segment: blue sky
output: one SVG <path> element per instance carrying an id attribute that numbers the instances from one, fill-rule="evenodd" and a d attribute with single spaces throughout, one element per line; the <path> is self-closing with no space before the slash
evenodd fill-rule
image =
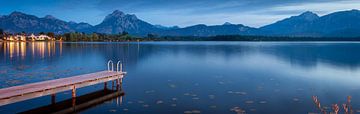
<path id="1" fill-rule="evenodd" d="M 297 15 L 306 11 L 311 11 L 320 15 L 324 15 L 336 11 L 356 9 L 360 9 L 360 0 L 0 0 L 0 15 L 7 15 L 14 11 L 19 11 L 41 17 L 49 14 L 62 20 L 80 22 L 86 22 L 94 25 L 100 23 L 105 17 L 108 14 L 115 10 L 119 10 L 131 14 L 135 14 L 139 18 L 153 24 L 159 24 L 167 26 L 177 25 L 182 27 L 197 24 L 205 24 L 209 25 L 222 24 L 225 22 L 229 22 L 237 24 L 242 24 L 254 27 L 262 26 L 290 16 Z"/>

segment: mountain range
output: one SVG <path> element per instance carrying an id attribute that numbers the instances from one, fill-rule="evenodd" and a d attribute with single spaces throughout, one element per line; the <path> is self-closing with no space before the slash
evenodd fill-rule
<path id="1" fill-rule="evenodd" d="M 319 16 L 312 12 L 308 11 L 296 16 L 294 16 L 278 21 L 274 23 L 257 28 L 247 26 L 240 24 L 234 24 L 227 22 L 221 25 L 214 25 L 210 26 L 202 24 L 195 25 L 181 28 L 177 26 L 171 27 L 167 27 L 159 25 L 154 25 L 137 18 L 136 15 L 130 14 L 126 14 L 118 10 L 114 10 L 111 14 L 107 15 L 101 23 L 97 25 L 91 25 L 87 23 L 66 22 L 50 15 L 43 17 L 39 17 L 15 11 L 8 15 L 0 16 L 0 28 L 7 32 L 21 32 L 23 31 L 28 33 L 51 32 L 59 34 L 69 32 L 80 32 L 91 33 L 93 32 L 111 34 L 117 34 L 125 31 L 130 34 L 144 36 L 148 34 L 157 34 L 163 36 L 204 36 L 227 35 L 251 35 L 274 36 L 312 37 L 360 37 L 360 10 L 350 10 L 331 13 L 323 16 Z"/>

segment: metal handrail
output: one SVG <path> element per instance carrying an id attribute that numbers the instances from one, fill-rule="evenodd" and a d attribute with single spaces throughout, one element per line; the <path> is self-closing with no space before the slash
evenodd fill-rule
<path id="1" fill-rule="evenodd" d="M 113 61 L 111 60 L 109 60 L 108 63 L 108 71 L 113 71 L 114 71 Z M 110 62 L 111 64 L 111 70 L 110 69 Z"/>
<path id="2" fill-rule="evenodd" d="M 123 68 L 121 61 L 118 61 L 117 64 L 117 72 L 120 72 L 118 71 L 122 72 L 122 66 Z M 120 70 L 119 68 L 120 66 Z"/>

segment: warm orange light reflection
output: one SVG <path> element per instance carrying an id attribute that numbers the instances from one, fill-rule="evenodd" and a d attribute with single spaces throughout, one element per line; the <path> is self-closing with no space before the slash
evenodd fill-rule
<path id="1" fill-rule="evenodd" d="M 5 57 L 12 59 L 15 57 L 22 58 L 20 59 L 25 59 L 26 57 L 27 56 L 44 58 L 47 54 L 48 57 L 55 56 L 57 51 L 59 51 L 60 56 L 62 52 L 62 42 L 56 43 L 55 41 L 51 41 L 49 42 L 2 42 L 2 46 L 1 44 L 0 46 L 3 47 L 3 50 Z"/>

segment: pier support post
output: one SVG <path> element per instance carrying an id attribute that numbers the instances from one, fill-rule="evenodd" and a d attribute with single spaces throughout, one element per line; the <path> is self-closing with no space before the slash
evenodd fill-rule
<path id="1" fill-rule="evenodd" d="M 56 100 L 56 96 L 55 93 L 51 95 L 51 104 L 55 104 Z"/>
<path id="2" fill-rule="evenodd" d="M 74 85 L 72 89 L 72 105 L 74 109 L 72 110 L 75 110 L 76 100 L 76 86 Z"/>
<path id="3" fill-rule="evenodd" d="M 112 80 L 112 88 L 110 89 L 114 90 L 114 80 Z"/>
<path id="4" fill-rule="evenodd" d="M 76 89 L 75 84 L 72 89 L 72 98 L 75 98 L 76 96 Z"/>
<path id="5" fill-rule="evenodd" d="M 108 89 L 107 88 L 107 82 L 104 82 L 104 90 Z"/>
<path id="6" fill-rule="evenodd" d="M 116 80 L 116 90 L 119 90 L 120 82 L 119 78 L 117 79 Z"/>

